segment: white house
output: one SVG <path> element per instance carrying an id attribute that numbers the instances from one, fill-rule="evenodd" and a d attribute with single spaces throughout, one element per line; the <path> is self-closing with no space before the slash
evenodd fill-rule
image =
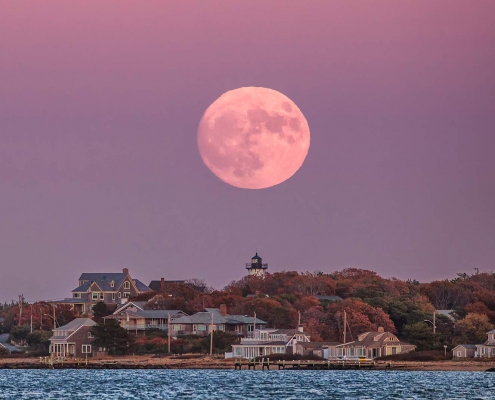
<path id="1" fill-rule="evenodd" d="M 236 358 L 244 358 L 249 359 L 261 356 L 267 356 L 273 354 L 296 354 L 296 347 L 298 343 L 305 342 L 310 342 L 310 337 L 303 332 L 303 326 L 296 329 L 276 329 L 270 328 L 256 329 L 252 338 L 242 338 L 240 344 L 232 345 L 232 352 L 229 356 Z"/>

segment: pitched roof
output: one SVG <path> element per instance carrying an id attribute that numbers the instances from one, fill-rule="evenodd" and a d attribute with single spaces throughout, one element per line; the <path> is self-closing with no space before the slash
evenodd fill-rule
<path id="1" fill-rule="evenodd" d="M 487 334 L 495 334 L 495 329 L 488 331 Z"/>
<path id="2" fill-rule="evenodd" d="M 77 318 L 63 326 L 53 329 L 53 336 L 49 339 L 53 339 L 62 340 L 67 338 L 70 336 L 76 331 L 83 326 L 93 326 L 97 323 L 88 318 Z"/>
<path id="3" fill-rule="evenodd" d="M 118 313 L 124 309 L 129 307 L 133 308 L 133 306 L 138 309 L 143 310 L 144 310 L 144 306 L 148 303 L 145 301 L 129 301 L 121 305 L 115 310 L 113 314 L 117 314 Z"/>
<path id="4" fill-rule="evenodd" d="M 67 324 L 54 329 L 52 330 L 55 331 L 74 331 L 82 326 L 92 326 L 96 325 L 96 322 L 89 318 L 77 318 Z"/>
<path id="5" fill-rule="evenodd" d="M 115 318 L 117 315 L 122 316 L 126 316 L 127 314 L 131 317 L 152 318 L 168 318 L 168 315 L 173 316 L 184 313 L 180 310 L 141 310 L 137 309 L 135 310 L 127 310 L 120 313 L 115 313 L 111 315 L 103 318 Z"/>
<path id="6" fill-rule="evenodd" d="M 397 337 L 393 334 L 389 332 L 376 332 L 370 331 L 358 335 L 358 340 L 351 342 L 340 344 L 339 347 L 351 347 L 355 346 L 376 347 L 381 347 L 386 345 L 389 343 L 394 344 L 398 344 L 402 346 L 414 346 L 408 343 L 399 341 Z M 385 340 L 390 338 L 397 339 L 395 340 L 389 341 Z"/>
<path id="7" fill-rule="evenodd" d="M 128 275 L 128 274 L 122 272 L 118 273 L 82 273 L 78 281 L 87 281 L 72 291 L 73 292 L 87 292 L 91 285 L 93 283 L 97 284 L 99 288 L 103 291 L 117 291 L 124 281 Z M 137 289 L 141 292 L 147 292 L 152 290 L 140 281 L 136 279 L 133 279 Z M 112 287 L 111 283 L 113 280 L 114 286 Z"/>
<path id="8" fill-rule="evenodd" d="M 226 314 L 225 317 L 226 318 L 232 322 L 229 323 L 236 324 L 254 324 L 254 317 L 243 315 L 238 315 Z M 221 316 L 221 313 L 219 308 L 205 308 L 204 311 L 211 314 L 211 313 L 218 314 Z M 256 318 L 256 324 L 263 325 L 268 323 L 258 318 Z"/>

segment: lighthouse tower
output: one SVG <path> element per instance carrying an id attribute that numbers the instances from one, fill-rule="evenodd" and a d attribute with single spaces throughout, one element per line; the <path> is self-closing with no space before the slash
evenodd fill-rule
<path id="1" fill-rule="evenodd" d="M 263 277 L 265 273 L 265 272 L 268 268 L 268 264 L 263 264 L 262 262 L 262 258 L 258 255 L 257 251 L 255 255 L 251 259 L 251 263 L 246 263 L 246 268 L 248 271 L 248 276 L 254 276 Z"/>

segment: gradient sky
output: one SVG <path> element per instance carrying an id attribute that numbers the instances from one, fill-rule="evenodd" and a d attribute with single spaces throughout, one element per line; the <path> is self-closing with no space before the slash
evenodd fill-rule
<path id="1" fill-rule="evenodd" d="M 0 302 L 23 293 L 28 301 L 69 296 L 81 272 L 112 272 L 128 266 L 132 276 L 146 283 L 153 279 L 203 278 L 217 289 L 245 275 L 244 265 L 257 249 L 272 270 L 329 271 L 350 267 L 373 269 L 383 276 L 427 280 L 456 277 L 454 273 L 495 270 L 495 8 L 494 0 L 328 1 L 255 0 L 251 1 L 47 1 L 3 1 L 0 9 Z M 224 92 L 241 86 L 262 86 L 278 90 L 292 99 L 306 116 L 311 130 L 311 149 L 301 169 L 285 183 L 265 190 L 241 190 L 221 182 L 203 165 L 196 144 L 197 126 L 204 110 Z"/>

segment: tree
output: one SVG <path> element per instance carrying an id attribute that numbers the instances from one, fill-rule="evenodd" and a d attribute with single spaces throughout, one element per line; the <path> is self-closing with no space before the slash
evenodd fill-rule
<path id="1" fill-rule="evenodd" d="M 422 351 L 423 350 L 432 350 L 438 347 L 436 339 L 431 326 L 424 322 L 417 322 L 417 323 L 404 326 L 403 335 L 406 340 L 410 343 L 417 346 L 416 350 Z"/>
<path id="2" fill-rule="evenodd" d="M 111 314 L 111 311 L 110 311 L 105 303 L 101 301 L 100 301 L 95 304 L 92 308 L 94 319 L 96 322 L 100 322 L 104 319 L 102 318 Z"/>
<path id="3" fill-rule="evenodd" d="M 49 346 L 50 342 L 49 340 L 52 335 L 52 331 L 43 331 L 37 330 L 28 334 L 26 340 L 29 347 L 38 350 L 47 350 Z"/>
<path id="4" fill-rule="evenodd" d="M 17 344 L 22 346 L 27 344 L 27 338 L 30 332 L 30 327 L 26 325 L 22 325 L 20 326 L 15 326 L 11 328 L 10 333 L 10 340 L 16 342 Z"/>
<path id="5" fill-rule="evenodd" d="M 487 338 L 486 333 L 494 328 L 494 325 L 490 323 L 488 317 L 483 314 L 470 313 L 463 319 L 458 322 L 457 326 L 459 330 L 461 341 L 468 344 L 475 344 L 484 342 Z"/>
<path id="6" fill-rule="evenodd" d="M 92 328 L 92 332 L 95 337 L 94 342 L 93 341 L 95 347 L 99 347 L 106 348 L 109 354 L 116 355 L 128 354 L 133 350 L 134 340 L 125 329 L 121 327 L 117 321 L 113 319 L 109 319 L 103 324 L 97 324 Z"/>

